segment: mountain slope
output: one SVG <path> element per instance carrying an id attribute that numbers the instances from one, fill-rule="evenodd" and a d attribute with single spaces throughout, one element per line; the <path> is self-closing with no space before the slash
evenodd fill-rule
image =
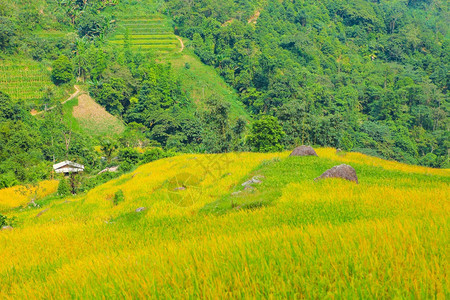
<path id="1" fill-rule="evenodd" d="M 235 119 L 241 117 L 248 121 L 252 120 L 245 107 L 239 99 L 237 92 L 225 82 L 213 68 L 202 63 L 195 54 L 188 50 L 186 50 L 182 53 L 175 53 L 167 57 L 180 77 L 183 90 L 185 90 L 199 108 L 205 108 L 205 104 L 206 100 L 216 97 L 221 99 L 230 104 L 230 118 Z"/>
<path id="2" fill-rule="evenodd" d="M 75 102 L 71 104 L 72 110 L 71 112 L 73 116 L 78 122 L 81 128 L 85 131 L 94 136 L 111 136 L 120 134 L 125 130 L 125 126 L 122 121 L 110 114 L 91 97 L 86 94 L 82 94 L 77 99 L 75 104 Z"/>
<path id="3" fill-rule="evenodd" d="M 444 295 L 448 294 L 445 270 L 448 261 L 445 251 L 448 239 L 449 196 L 445 193 L 450 182 L 450 170 L 437 170 L 384 161 L 355 153 L 336 155 L 334 149 L 317 149 L 318 157 L 287 157 L 288 153 L 261 154 L 183 155 L 154 162 L 96 188 L 85 195 L 50 201 L 44 199 L 42 209 L 12 210 L 7 215 L 17 217 L 17 229 L 0 232 L 1 243 L 0 272 L 2 278 L 0 296 L 47 298 L 51 295 L 61 297 L 103 297 L 107 295 L 119 297 L 318 297 L 402 297 Z M 205 205 L 231 195 L 245 181 L 257 174 L 263 179 L 253 192 L 234 197 L 240 201 L 260 195 L 272 201 L 266 205 L 241 206 L 239 202 L 228 202 L 227 213 L 218 217 L 214 211 L 205 211 Z M 344 162 L 351 164 L 358 173 L 360 185 L 336 179 L 314 182 L 314 178 L 330 167 Z"/>
<path id="4" fill-rule="evenodd" d="M 448 168 L 449 80 L 448 76 L 450 45 L 449 23 L 450 7 L 448 1 L 346 0 L 332 1 L 226 0 L 214 2 L 201 0 L 186 6 L 184 0 L 167 0 L 166 11 L 173 18 L 179 35 L 190 40 L 192 49 L 202 62 L 213 67 L 235 90 L 248 111 L 276 116 L 287 134 L 283 142 L 286 146 L 293 147 L 300 143 L 336 147 L 409 163 Z"/>

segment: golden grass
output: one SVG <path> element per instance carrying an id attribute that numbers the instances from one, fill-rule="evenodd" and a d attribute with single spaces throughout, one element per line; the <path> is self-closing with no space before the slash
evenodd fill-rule
<path id="1" fill-rule="evenodd" d="M 29 186 L 19 186 L 3 189 L 0 190 L 0 211 L 17 207 L 25 205 L 33 199 L 37 200 L 56 192 L 58 184 L 58 181 L 54 180 L 48 180 L 40 183 L 36 186 L 31 185 Z"/>
<path id="2" fill-rule="evenodd" d="M 383 169 L 400 171 L 408 173 L 413 173 L 431 175 L 435 175 L 450 176 L 450 169 L 435 169 L 427 167 L 418 166 L 401 163 L 393 161 L 385 160 L 380 158 L 368 156 L 360 153 L 355 152 L 345 153 L 337 153 L 335 148 L 321 148 L 316 151 L 319 157 L 327 158 L 344 163 L 357 163 L 377 167 L 382 167 Z"/>
<path id="3" fill-rule="evenodd" d="M 37 210 L 10 213 L 17 217 L 21 225 L 12 231 L 0 232 L 0 298 L 12 299 L 25 298 L 306 298 L 449 298 L 448 256 L 450 243 L 449 226 L 449 201 L 447 177 L 435 177 L 434 170 L 411 167 L 409 174 L 404 171 L 407 166 L 362 156 L 333 157 L 330 149 L 318 149 L 319 158 L 338 163 L 351 161 L 405 172 L 403 176 L 377 180 L 377 176 L 362 172 L 359 186 L 342 180 L 306 181 L 280 186 L 283 190 L 282 195 L 272 206 L 254 210 L 239 210 L 220 216 L 198 213 L 202 207 L 226 194 L 237 184 L 248 178 L 251 171 L 262 162 L 277 157 L 285 160 L 288 153 L 266 154 L 184 155 L 153 162 L 93 190 L 84 196 L 72 197 L 54 202 L 47 213 L 36 219 Z M 123 191 L 126 200 L 113 207 L 111 199 L 118 190 Z M 178 182 L 188 182 L 188 189 L 172 193 Z M 421 177 L 410 173 L 429 174 L 433 179 L 421 183 Z M 137 207 L 146 207 L 145 212 L 135 213 Z M 378 168 L 366 167 L 378 173 Z"/>

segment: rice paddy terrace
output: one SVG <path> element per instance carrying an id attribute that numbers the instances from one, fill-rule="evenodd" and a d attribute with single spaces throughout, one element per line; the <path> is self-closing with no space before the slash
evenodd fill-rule
<path id="1" fill-rule="evenodd" d="M 450 295 L 448 270 L 450 237 L 449 232 L 449 170 L 424 168 L 386 161 L 356 153 L 340 154 L 334 148 L 315 149 L 319 157 L 288 157 L 289 153 L 235 153 L 208 155 L 187 154 L 152 162 L 81 195 L 62 198 L 50 194 L 56 190 L 55 182 L 45 182 L 20 198 L 16 196 L 18 188 L 0 190 L 0 213 L 16 219 L 14 226 L 0 232 L 0 298 L 11 299 L 88 298 L 234 299 L 260 298 L 317 299 L 377 299 L 389 298 L 448 299 Z M 339 179 L 313 180 L 328 169 L 342 163 L 352 165 L 358 174 L 359 184 Z M 35 197 L 36 206 L 26 206 L 28 197 Z M 260 179 L 250 187 L 244 183 L 256 177 Z"/>
<path id="2" fill-rule="evenodd" d="M 117 20 L 118 24 L 117 34 L 111 38 L 110 43 L 123 46 L 129 46 L 131 49 L 139 51 L 151 51 L 167 53 L 181 50 L 181 42 L 174 33 L 171 23 L 171 20 L 164 16 L 159 14 L 154 14 L 152 15 L 130 15 L 121 17 Z"/>
<path id="3" fill-rule="evenodd" d="M 24 101 L 41 99 L 45 94 L 46 89 L 55 85 L 51 82 L 50 71 L 44 65 L 31 60 L 24 60 L 20 61 L 10 60 L 1 61 L 0 59 L 0 84 L 1 90 L 11 96 L 12 100 L 19 100 Z"/>

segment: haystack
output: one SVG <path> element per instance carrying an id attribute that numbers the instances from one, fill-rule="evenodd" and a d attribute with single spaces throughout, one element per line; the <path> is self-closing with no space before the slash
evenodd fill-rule
<path id="1" fill-rule="evenodd" d="M 317 180 L 328 178 L 341 178 L 358 183 L 358 180 L 356 172 L 354 168 L 348 165 L 344 164 L 333 167 L 333 168 L 330 169 L 323 173 L 320 177 L 314 179 Z"/>
<path id="2" fill-rule="evenodd" d="M 290 156 L 318 156 L 314 149 L 312 147 L 303 145 L 294 149 Z"/>

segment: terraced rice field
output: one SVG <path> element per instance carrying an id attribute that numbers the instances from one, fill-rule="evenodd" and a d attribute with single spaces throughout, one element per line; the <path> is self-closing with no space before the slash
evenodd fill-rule
<path id="1" fill-rule="evenodd" d="M 450 221 L 449 171 L 412 166 L 386 161 L 356 153 L 338 154 L 334 148 L 315 149 L 319 157 L 289 157 L 289 152 L 269 153 L 186 154 L 152 162 L 81 195 L 64 198 L 43 195 L 35 201 L 40 207 L 25 208 L 26 200 L 17 199 L 12 190 L 0 191 L 0 204 L 6 208 L 3 214 L 17 220 L 13 229 L 0 231 L 0 299 L 306 299 L 450 299 L 449 263 Z M 352 164 L 358 174 L 359 184 L 339 179 L 315 180 L 323 171 L 342 163 Z M 242 184 L 257 175 L 261 182 L 246 189 Z M 123 200 L 115 204 L 112 199 L 120 192 Z"/>
<path id="2" fill-rule="evenodd" d="M 14 62 L 16 61 L 0 61 L 0 91 L 7 93 L 14 100 L 18 100 L 22 101 L 29 100 L 36 100 L 43 97 L 47 88 L 54 86 L 50 77 L 50 71 L 40 64 L 30 60 L 31 61 Z"/>
<path id="3" fill-rule="evenodd" d="M 36 31 L 36 35 L 42 38 L 56 39 L 58 38 L 60 39 L 65 37 L 69 32 L 56 30 L 45 30 L 37 32 Z"/>
<path id="4" fill-rule="evenodd" d="M 117 34 L 109 41 L 113 44 L 124 46 L 128 44 L 131 49 L 141 51 L 153 50 L 159 52 L 171 52 L 179 50 L 181 46 L 180 42 L 174 34 L 173 29 L 170 23 L 170 20 L 161 15 L 154 14 L 156 15 L 144 16 L 125 16 L 118 20 L 118 27 Z"/>

